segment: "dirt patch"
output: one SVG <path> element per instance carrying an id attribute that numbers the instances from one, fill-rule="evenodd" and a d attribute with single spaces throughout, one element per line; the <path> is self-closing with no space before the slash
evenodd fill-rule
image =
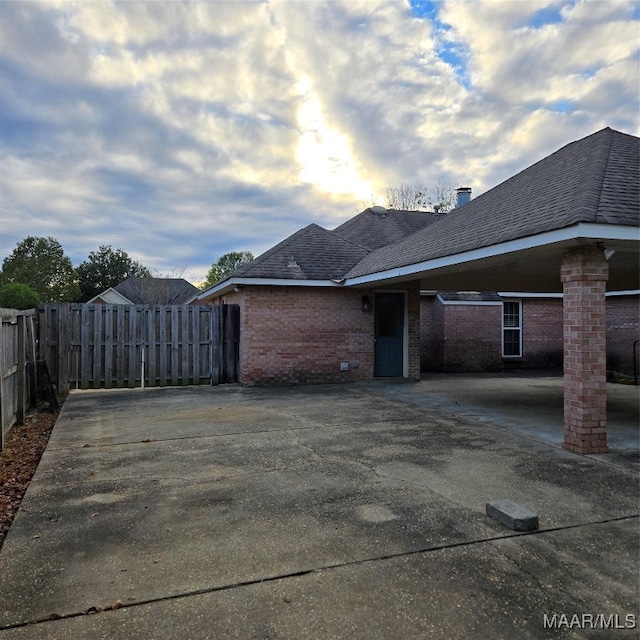
<path id="1" fill-rule="evenodd" d="M 47 444 L 58 414 L 45 410 L 30 414 L 26 417 L 24 425 L 15 425 L 6 436 L 5 447 L 0 453 L 0 548 L 1 548 L 11 525 Z"/>

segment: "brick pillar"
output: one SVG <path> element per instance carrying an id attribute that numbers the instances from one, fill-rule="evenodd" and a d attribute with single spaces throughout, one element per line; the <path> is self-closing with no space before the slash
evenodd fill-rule
<path id="1" fill-rule="evenodd" d="M 593 247 L 581 247 L 565 252 L 561 269 L 563 288 L 564 345 L 564 448 L 583 454 L 604 453 L 608 452 L 606 436 L 606 305 L 605 298 L 608 267 L 603 251 Z"/>

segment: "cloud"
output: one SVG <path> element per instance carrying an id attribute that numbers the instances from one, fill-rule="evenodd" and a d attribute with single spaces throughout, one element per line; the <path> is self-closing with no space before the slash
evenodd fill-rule
<path id="1" fill-rule="evenodd" d="M 312 221 L 330 228 L 355 214 L 363 202 L 402 182 L 453 182 L 472 186 L 476 195 L 568 142 L 607 126 L 638 134 L 638 17 L 634 2 L 551 1 L 481 1 L 336 0 L 331 2 L 0 2 L 0 158 L 4 170 L 0 178 L 0 257 L 6 256 L 26 235 L 54 235 L 77 265 L 101 244 L 112 244 L 161 274 L 185 265 L 192 281 L 202 280 L 212 262 L 229 250 L 252 250 L 256 255 Z"/>

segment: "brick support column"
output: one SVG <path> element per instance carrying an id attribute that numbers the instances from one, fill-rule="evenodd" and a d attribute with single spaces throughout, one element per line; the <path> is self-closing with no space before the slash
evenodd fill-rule
<path id="1" fill-rule="evenodd" d="M 564 346 L 564 448 L 583 454 L 608 453 L 606 435 L 606 283 L 608 276 L 608 266 L 602 250 L 592 247 L 580 247 L 566 252 L 561 269 L 563 289 Z"/>

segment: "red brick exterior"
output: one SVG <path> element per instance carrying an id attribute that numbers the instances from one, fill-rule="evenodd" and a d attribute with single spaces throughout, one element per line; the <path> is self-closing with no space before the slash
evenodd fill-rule
<path id="1" fill-rule="evenodd" d="M 421 336 L 420 303 L 420 281 L 416 281 L 403 284 L 406 288 L 408 316 L 408 328 L 407 332 L 408 336 L 407 345 L 408 359 L 408 369 L 407 378 L 411 380 L 420 380 L 420 340 Z"/>
<path id="2" fill-rule="evenodd" d="M 362 296 L 367 294 L 373 306 L 374 289 L 364 290 L 333 287 L 267 286 L 244 286 L 237 292 L 224 296 L 223 301 L 240 305 L 240 383 L 245 385 L 266 384 L 327 383 L 372 379 L 374 367 L 374 311 L 362 312 Z M 407 296 L 408 321 L 406 334 L 408 338 L 407 359 L 408 378 L 419 379 L 419 287 L 417 282 L 403 286 Z M 340 363 L 348 363 L 348 370 L 341 370 Z M 388 290 L 399 291 L 399 287 Z"/>
<path id="3" fill-rule="evenodd" d="M 606 318 L 607 340 L 607 369 L 612 372 L 621 373 L 630 377 L 634 377 L 634 342 L 640 338 L 640 313 L 639 296 L 611 296 L 607 298 L 607 313 Z"/>
<path id="4" fill-rule="evenodd" d="M 443 304 L 436 297 L 423 298 L 421 304 L 421 367 L 423 371 L 465 372 L 496 371 L 501 369 L 501 328 L 502 308 L 501 304 L 493 305 Z"/>
<path id="5" fill-rule="evenodd" d="M 563 306 L 562 299 L 552 299 L 524 298 L 522 302 L 523 348 L 521 368 L 528 369 L 556 369 L 560 371 L 563 365 Z"/>
<path id="6" fill-rule="evenodd" d="M 421 323 L 420 359 L 422 371 L 464 372 L 477 372 L 514 369 L 555 370 L 561 371 L 563 366 L 563 301 L 559 298 L 522 298 L 522 358 L 501 358 L 502 306 L 458 305 L 443 305 L 434 295 L 422 296 L 420 309 Z M 608 371 L 633 377 L 633 344 L 640 336 L 640 311 L 638 295 L 608 296 L 606 300 L 607 366 Z"/>
<path id="7" fill-rule="evenodd" d="M 608 451 L 606 436 L 606 284 L 608 276 L 608 265 L 601 250 L 586 247 L 572 250 L 565 254 L 561 270 L 561 277 L 563 284 L 564 342 L 564 447 L 581 454 L 604 453 Z"/>
<path id="8" fill-rule="evenodd" d="M 434 295 L 430 295 L 427 297 L 422 297 L 420 303 L 420 357 L 421 371 L 442 371 L 442 347 L 444 336 L 444 307 L 438 303 Z"/>

